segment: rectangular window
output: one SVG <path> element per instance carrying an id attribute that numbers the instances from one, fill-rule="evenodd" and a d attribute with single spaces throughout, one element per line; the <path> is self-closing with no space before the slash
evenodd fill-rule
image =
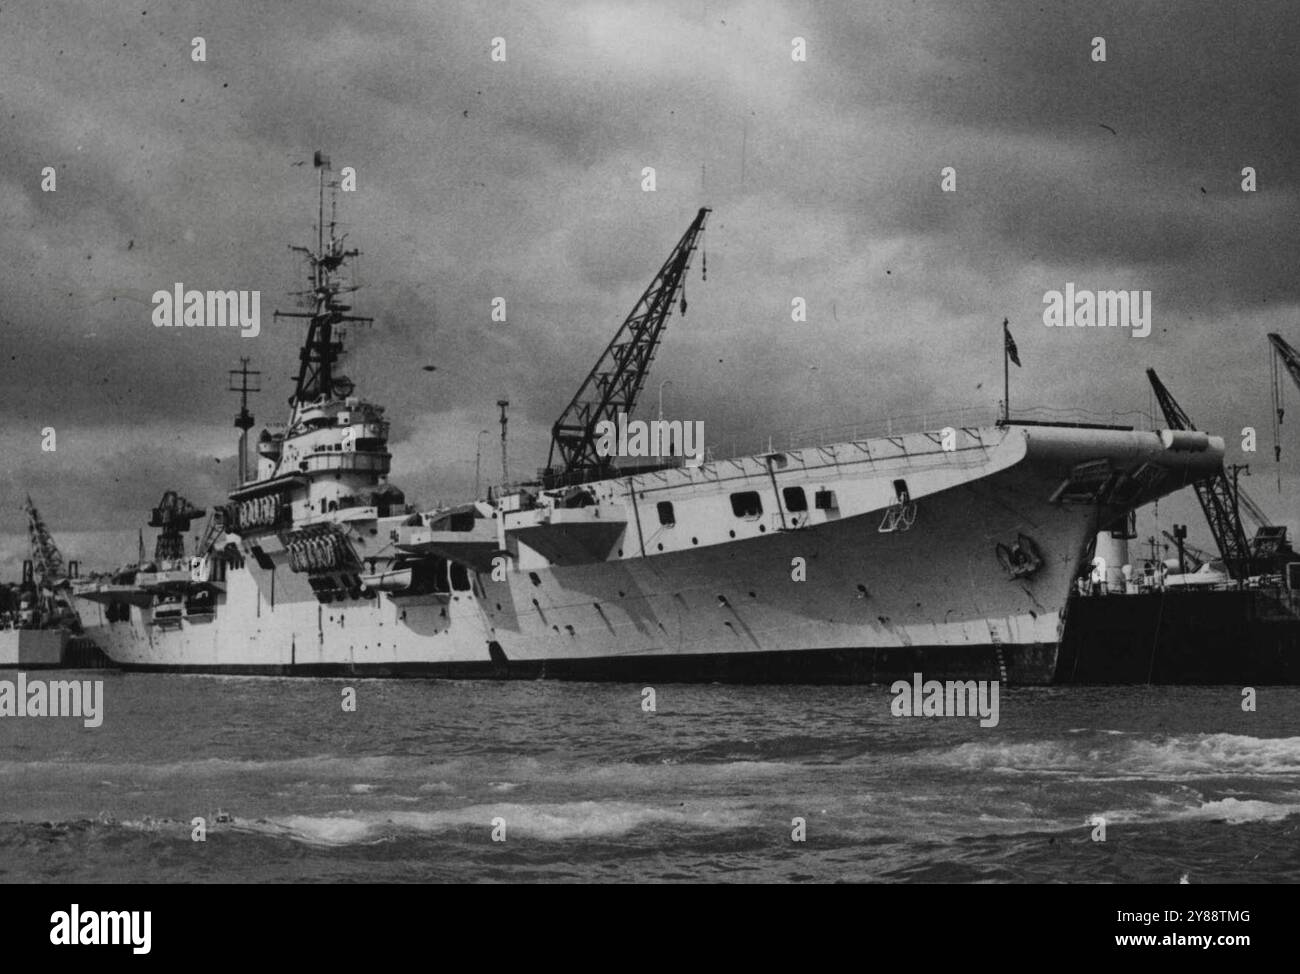
<path id="1" fill-rule="evenodd" d="M 806 495 L 802 487 L 785 487 L 782 492 L 783 500 L 787 511 L 794 513 L 799 513 L 807 510 L 807 502 Z"/>
<path id="2" fill-rule="evenodd" d="M 815 492 L 815 507 L 819 510 L 832 510 L 837 509 L 837 503 L 835 494 L 832 490 L 820 489 Z"/>
<path id="3" fill-rule="evenodd" d="M 665 527 L 671 527 L 675 526 L 675 516 L 672 502 L 662 501 L 657 504 L 658 516 L 660 524 Z"/>
<path id="4" fill-rule="evenodd" d="M 469 591 L 471 587 L 468 571 L 464 564 L 457 562 L 451 562 L 449 572 L 452 589 L 455 591 Z"/>
<path id="5" fill-rule="evenodd" d="M 898 504 L 907 504 L 910 499 L 910 495 L 906 481 L 902 479 L 896 479 L 893 483 L 895 490 Z"/>
<path id="6" fill-rule="evenodd" d="M 740 518 L 753 519 L 762 515 L 762 503 L 759 493 L 752 491 L 735 493 L 730 495 L 731 505 L 735 516 Z"/>

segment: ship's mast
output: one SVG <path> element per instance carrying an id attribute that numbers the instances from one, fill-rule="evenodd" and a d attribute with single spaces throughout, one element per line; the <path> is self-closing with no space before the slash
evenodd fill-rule
<path id="1" fill-rule="evenodd" d="M 339 300 L 340 296 L 356 290 L 358 286 L 341 284 L 339 273 L 349 259 L 359 255 L 361 251 L 344 249 L 346 234 L 338 236 L 336 219 L 336 194 L 340 184 L 331 176 L 329 158 L 317 150 L 314 161 L 318 174 L 318 238 L 315 250 L 303 247 L 290 247 L 306 256 L 311 272 L 311 290 L 300 294 L 310 299 L 311 312 L 276 312 L 275 317 L 310 318 L 308 334 L 300 352 L 300 366 L 290 403 L 294 408 L 294 422 L 302 406 L 324 399 L 346 398 L 354 388 L 349 380 L 334 371 L 344 350 L 341 336 L 336 333 L 335 326 L 345 323 L 371 324 L 374 319 L 346 314 L 352 308 Z M 331 193 L 331 216 L 327 226 L 324 217 L 326 188 Z"/>
<path id="2" fill-rule="evenodd" d="M 239 392 L 241 396 L 241 407 L 233 425 L 240 430 L 238 465 L 238 485 L 243 485 L 247 480 L 247 443 L 248 431 L 254 424 L 254 417 L 248 410 L 248 393 L 261 391 L 260 384 L 260 371 L 248 370 L 249 358 L 241 358 L 241 369 L 229 371 L 229 391 Z M 239 385 L 234 384 L 236 375 L 240 378 Z"/>

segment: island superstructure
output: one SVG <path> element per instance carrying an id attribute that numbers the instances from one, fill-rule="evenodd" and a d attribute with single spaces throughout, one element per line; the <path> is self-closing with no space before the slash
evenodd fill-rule
<path id="1" fill-rule="evenodd" d="M 684 305 L 682 287 L 710 211 L 701 210 L 553 429 L 551 464 L 537 479 L 447 508 L 421 512 L 387 479 L 391 465 L 385 408 L 360 395 L 340 370 L 343 325 L 356 322 L 343 272 L 351 257 L 324 206 L 332 181 L 322 165 L 317 245 L 304 251 L 313 274 L 307 325 L 288 421 L 282 431 L 260 433 L 252 477 L 233 490 L 195 555 L 141 565 L 78 587 L 78 604 L 87 632 L 115 663 L 127 669 L 255 674 L 883 682 L 922 671 L 929 678 L 993 678 L 1023 684 L 1053 681 L 1067 600 L 1093 537 L 1132 510 L 1219 470 L 1224 442 L 1203 432 L 1020 422 L 912 432 L 684 464 L 678 460 L 633 470 L 595 449 L 598 423 L 632 413 L 671 311 Z"/>

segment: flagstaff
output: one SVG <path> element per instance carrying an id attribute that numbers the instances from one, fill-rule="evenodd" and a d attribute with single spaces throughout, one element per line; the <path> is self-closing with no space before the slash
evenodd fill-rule
<path id="1" fill-rule="evenodd" d="M 1009 339 L 1008 320 L 1004 318 L 1004 413 L 1003 417 L 1004 423 L 1009 423 L 1009 361 L 1008 345 Z"/>
<path id="2" fill-rule="evenodd" d="M 1010 419 L 1009 400 L 1009 363 L 1014 362 L 1018 367 L 1022 367 L 1018 355 L 1018 350 L 1009 332 L 1009 320 L 1004 318 L 1003 326 L 1004 332 L 1004 397 L 1003 404 L 1004 408 L 1003 419 L 1004 424 L 1009 424 Z"/>

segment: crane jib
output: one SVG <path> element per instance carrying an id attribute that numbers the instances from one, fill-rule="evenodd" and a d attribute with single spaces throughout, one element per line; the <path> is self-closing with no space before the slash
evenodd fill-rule
<path id="1" fill-rule="evenodd" d="M 596 452 L 596 430 L 601 421 L 615 421 L 619 413 L 630 415 L 642 390 L 667 319 L 680 296 L 681 314 L 687 310 L 683 287 L 690 260 L 702 234 L 710 208 L 700 210 L 552 428 L 552 443 L 543 480 L 554 482 L 598 474 L 609 469 L 609 460 Z"/>
<path id="2" fill-rule="evenodd" d="M 1240 580 L 1248 578 L 1252 572 L 1252 553 L 1241 522 L 1239 492 L 1221 466 L 1214 475 L 1193 485 L 1207 522 L 1231 577 Z M 1171 429 L 1178 430 L 1196 430 L 1189 417 L 1158 377 L 1154 369 L 1147 368 L 1147 375 L 1157 400 Z"/>

